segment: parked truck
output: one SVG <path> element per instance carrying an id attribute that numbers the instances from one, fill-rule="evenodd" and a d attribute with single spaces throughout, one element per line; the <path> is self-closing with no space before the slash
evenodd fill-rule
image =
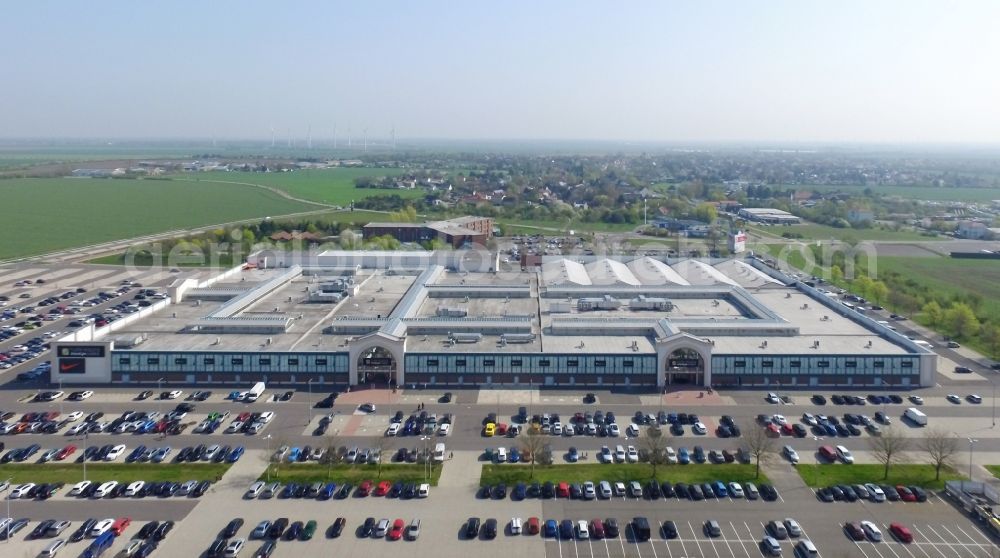
<path id="1" fill-rule="evenodd" d="M 257 382 L 250 390 L 245 393 L 244 400 L 247 402 L 253 402 L 257 400 L 264 392 L 265 386 L 264 382 Z"/>
<path id="2" fill-rule="evenodd" d="M 926 426 L 928 423 L 928 418 L 926 414 L 919 410 L 915 408 L 911 407 L 906 410 L 903 415 L 904 418 L 908 419 L 918 426 Z"/>

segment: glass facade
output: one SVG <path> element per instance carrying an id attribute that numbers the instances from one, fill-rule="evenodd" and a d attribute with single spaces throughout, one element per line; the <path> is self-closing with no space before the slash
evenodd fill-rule
<path id="1" fill-rule="evenodd" d="M 854 356 L 832 355 L 715 355 L 712 358 L 712 372 L 713 380 L 729 375 L 753 376 L 782 375 L 834 376 L 847 374 L 857 376 L 906 376 L 919 375 L 919 357 L 910 355 Z"/>
<path id="2" fill-rule="evenodd" d="M 613 375 L 655 376 L 657 372 L 657 355 L 628 354 L 624 355 L 571 354 L 488 354 L 417 353 L 405 355 L 405 373 L 444 375 L 479 374 L 535 374 L 558 375 Z"/>
<path id="3" fill-rule="evenodd" d="M 344 373 L 348 371 L 349 355 L 345 353 L 276 353 L 170 352 L 114 351 L 111 358 L 112 372 L 117 374 L 198 373 Z"/>

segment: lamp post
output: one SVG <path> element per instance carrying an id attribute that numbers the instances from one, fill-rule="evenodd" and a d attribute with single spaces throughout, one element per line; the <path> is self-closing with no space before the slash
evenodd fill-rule
<path id="1" fill-rule="evenodd" d="M 62 415 L 64 410 L 64 397 L 60 395 L 59 403 L 60 415 Z M 59 392 L 62 393 L 63 389 L 63 380 L 60 376 L 59 381 Z"/>
<path id="2" fill-rule="evenodd" d="M 269 482 L 270 479 L 270 471 L 271 459 L 270 444 L 270 440 L 272 436 L 269 434 L 265 436 L 267 447 L 266 454 L 267 464 L 267 472 L 266 477 Z"/>
<path id="3" fill-rule="evenodd" d="M 7 506 L 6 517 L 11 518 L 11 499 L 9 493 L 7 497 Z M 7 524 L 7 531 L 5 534 L 5 543 L 9 542 L 10 538 L 10 521 Z M 9 478 L 3 483 L 7 486 L 0 492 L 5 492 L 10 490 L 10 482 L 13 478 Z"/>
<path id="4" fill-rule="evenodd" d="M 427 481 L 429 476 L 429 471 L 428 471 L 430 463 L 430 456 L 428 453 L 428 440 L 431 438 L 428 436 L 421 436 L 421 441 L 423 441 L 424 450 L 423 455 L 425 462 L 425 481 Z"/>
<path id="5" fill-rule="evenodd" d="M 310 424 L 310 413 L 312 396 L 311 385 L 315 378 L 311 378 L 307 381 L 308 395 L 306 405 L 306 425 Z"/>
<path id="6" fill-rule="evenodd" d="M 969 470 L 968 474 L 970 481 L 972 478 L 973 454 L 974 444 L 979 441 L 976 439 L 968 438 L 969 446 Z"/>
<path id="7" fill-rule="evenodd" d="M 158 411 L 162 417 L 162 401 L 163 401 L 161 389 L 162 383 L 165 379 L 161 376 L 157 381 L 157 391 L 156 396 L 158 400 Z"/>

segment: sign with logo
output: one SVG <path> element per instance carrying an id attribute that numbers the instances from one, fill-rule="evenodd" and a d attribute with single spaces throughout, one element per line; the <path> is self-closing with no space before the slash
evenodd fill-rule
<path id="1" fill-rule="evenodd" d="M 699 359 L 691 358 L 676 358 L 674 359 L 669 359 L 668 364 L 670 368 L 697 368 L 701 366 L 701 363 Z"/>
<path id="2" fill-rule="evenodd" d="M 63 357 L 97 358 L 103 358 L 105 355 L 105 346 L 101 345 L 93 346 L 73 345 L 75 346 L 59 346 L 58 352 L 58 356 Z"/>
<path id="3" fill-rule="evenodd" d="M 84 358 L 70 357 L 72 358 L 59 358 L 59 374 L 84 374 L 86 371 L 86 359 Z"/>
<path id="4" fill-rule="evenodd" d="M 730 236 L 730 250 L 733 254 L 744 252 L 746 248 L 747 237 L 746 233 L 742 231 L 738 231 Z"/>

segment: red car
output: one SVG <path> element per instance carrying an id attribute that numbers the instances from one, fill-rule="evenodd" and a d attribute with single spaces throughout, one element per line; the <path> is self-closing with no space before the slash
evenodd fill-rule
<path id="1" fill-rule="evenodd" d="M 374 494 L 376 496 L 385 496 L 391 488 L 391 484 L 388 480 L 384 480 L 379 483 L 375 489 Z"/>
<path id="2" fill-rule="evenodd" d="M 540 522 L 539 518 L 535 517 L 530 517 L 527 522 L 526 527 L 525 527 L 529 535 L 537 535 L 540 530 Z"/>
<path id="3" fill-rule="evenodd" d="M 559 482 L 556 488 L 556 493 L 557 497 L 564 498 L 568 498 L 570 495 L 569 484 L 565 482 Z"/>
<path id="4" fill-rule="evenodd" d="M 900 541 L 905 543 L 909 543 L 913 541 L 913 536 L 909 529 L 900 523 L 891 523 L 889 528 L 891 533 Z"/>
<path id="5" fill-rule="evenodd" d="M 915 494 L 908 488 L 902 485 L 897 485 L 896 489 L 899 494 L 901 500 L 907 502 L 914 502 L 917 500 Z"/>
<path id="6" fill-rule="evenodd" d="M 369 480 L 365 480 L 358 486 L 357 493 L 358 496 L 368 496 L 372 489 L 373 485 L 373 481 Z"/>
<path id="7" fill-rule="evenodd" d="M 780 431 L 778 426 L 772 423 L 771 423 L 767 425 L 767 429 L 768 435 L 773 436 L 780 436 Z"/>
<path id="8" fill-rule="evenodd" d="M 120 536 L 131 523 L 131 519 L 127 517 L 117 518 L 110 528 L 110 531 L 114 532 L 116 536 Z"/>
<path id="9" fill-rule="evenodd" d="M 862 541 L 866 539 L 865 534 L 861 526 L 858 522 L 848 522 L 844 524 L 844 530 L 852 540 L 857 541 Z"/>
<path id="10" fill-rule="evenodd" d="M 241 422 L 245 422 L 250 418 L 251 414 L 250 412 L 242 412 L 237 416 L 235 420 Z"/>
<path id="11" fill-rule="evenodd" d="M 393 523 L 387 535 L 389 540 L 398 540 L 402 537 L 405 525 L 403 519 L 396 519 Z"/>
<path id="12" fill-rule="evenodd" d="M 55 459 L 60 461 L 65 459 L 76 451 L 76 446 L 72 445 L 68 445 L 62 449 L 55 457 Z"/>
<path id="13" fill-rule="evenodd" d="M 601 539 L 605 538 L 605 531 L 602 519 L 599 519 L 596 518 L 591 521 L 590 530 L 590 534 L 592 538 L 597 539 Z"/>
<path id="14" fill-rule="evenodd" d="M 508 429 L 508 425 L 505 423 L 498 423 L 496 429 L 497 435 L 502 436 L 507 434 Z"/>
<path id="15" fill-rule="evenodd" d="M 794 429 L 792 424 L 791 423 L 787 423 L 781 427 L 781 430 L 782 434 L 787 435 L 793 435 L 794 433 Z"/>

